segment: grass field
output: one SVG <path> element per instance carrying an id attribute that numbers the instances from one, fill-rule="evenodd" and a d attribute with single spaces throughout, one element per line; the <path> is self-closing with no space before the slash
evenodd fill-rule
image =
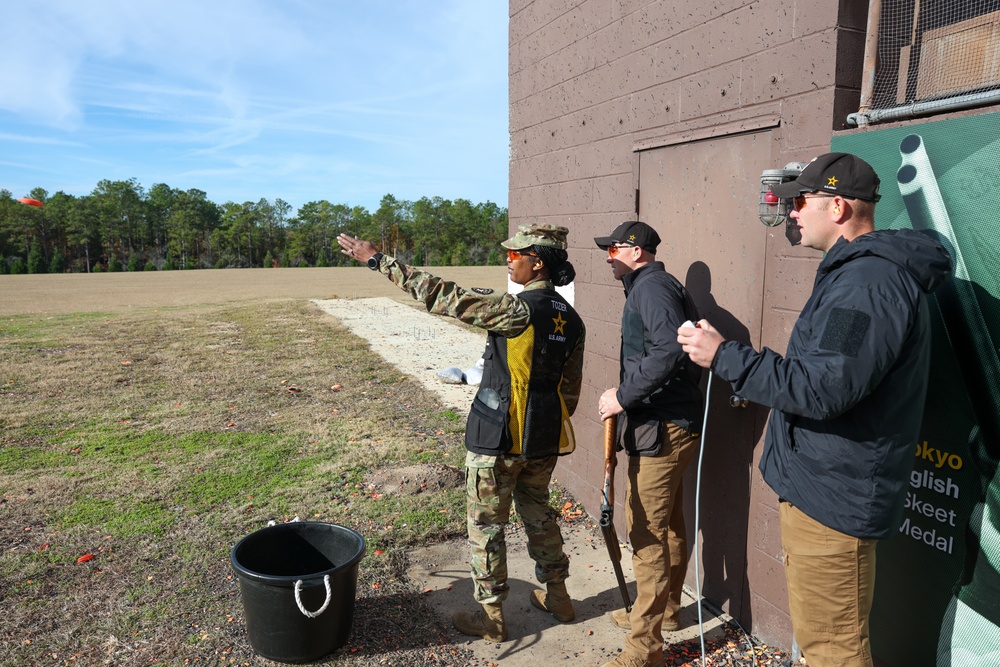
<path id="1" fill-rule="evenodd" d="M 407 546 L 464 535 L 464 503 L 460 488 L 398 496 L 370 492 L 368 477 L 385 469 L 421 465 L 461 468 L 463 419 L 375 356 L 366 344 L 308 302 L 310 298 L 377 296 L 407 297 L 367 269 L 259 269 L 136 274 L 0 276 L 0 548 L 0 666 L 34 665 L 272 664 L 254 655 L 246 638 L 242 606 L 228 553 L 237 540 L 270 521 L 321 520 L 355 527 L 367 540 L 351 644 L 323 664 L 364 665 L 462 664 L 459 649 L 435 650 L 442 629 L 402 575 Z M 502 267 L 460 268 L 439 271 L 463 284 L 503 288 L 507 277 Z"/>

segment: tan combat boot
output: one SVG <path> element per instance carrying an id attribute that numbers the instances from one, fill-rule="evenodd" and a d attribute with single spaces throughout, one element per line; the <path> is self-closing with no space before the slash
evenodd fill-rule
<path id="1" fill-rule="evenodd" d="M 611 611 L 611 619 L 614 625 L 622 629 L 630 630 L 631 628 L 629 613 L 625 608 L 622 608 Z"/>
<path id="2" fill-rule="evenodd" d="M 549 612 L 557 620 L 564 623 L 575 620 L 575 612 L 569 595 L 564 582 L 546 584 L 546 590 L 537 589 L 531 592 L 530 603 L 537 608 Z"/>
<path id="3" fill-rule="evenodd" d="M 507 640 L 507 632 L 501 603 L 494 603 L 490 604 L 482 604 L 482 609 L 472 612 L 456 612 L 453 616 L 453 624 L 456 629 L 463 634 L 473 636 L 478 636 L 490 642 L 502 642 Z"/>

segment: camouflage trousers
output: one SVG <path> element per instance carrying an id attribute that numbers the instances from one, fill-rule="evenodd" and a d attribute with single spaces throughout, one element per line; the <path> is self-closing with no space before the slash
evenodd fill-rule
<path id="1" fill-rule="evenodd" d="M 512 500 L 523 523 L 527 537 L 529 555 L 535 561 L 535 576 L 542 584 L 564 582 L 569 575 L 569 558 L 564 552 L 563 540 L 556 519 L 557 513 L 549 504 L 549 483 L 558 457 L 554 456 L 542 459 L 525 461 L 517 457 L 498 457 L 481 455 L 468 452 L 466 457 L 467 521 L 475 599 L 482 604 L 502 602 L 509 593 L 505 535 L 505 528 L 509 521 Z"/>

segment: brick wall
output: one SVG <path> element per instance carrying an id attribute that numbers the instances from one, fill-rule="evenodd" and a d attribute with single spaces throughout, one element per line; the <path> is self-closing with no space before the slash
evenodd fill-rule
<path id="1" fill-rule="evenodd" d="M 588 328 L 584 391 L 574 423 L 580 445 L 577 452 L 560 463 L 556 476 L 594 514 L 598 512 L 599 486 L 603 478 L 600 425 L 595 416 L 599 393 L 617 384 L 622 291 L 591 239 L 636 216 L 639 158 L 642 149 L 742 132 L 771 123 L 773 169 L 828 151 L 831 132 L 844 128 L 846 115 L 858 107 L 868 3 L 863 0 L 728 0 L 701 2 L 678 0 L 511 0 L 509 29 L 510 177 L 509 210 L 511 227 L 532 222 L 556 223 L 570 227 L 570 258 L 577 270 L 576 301 Z M 791 642 L 774 499 L 767 497 L 751 504 L 746 542 L 747 572 L 729 574 L 747 578 L 742 602 L 727 609 L 763 640 L 788 647 Z M 819 255 L 813 251 L 790 248 L 780 233 L 769 238 L 764 256 L 763 325 L 753 336 L 768 346 L 783 351 L 796 314 L 807 296 Z"/>

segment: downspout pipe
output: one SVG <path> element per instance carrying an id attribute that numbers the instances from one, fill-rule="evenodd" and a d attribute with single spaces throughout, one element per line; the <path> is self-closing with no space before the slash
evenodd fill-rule
<path id="1" fill-rule="evenodd" d="M 870 0 L 867 21 L 867 28 L 863 66 L 863 75 L 859 108 L 859 113 L 867 113 L 871 108 L 874 92 L 877 64 L 878 41 L 882 0 Z"/>
<path id="2" fill-rule="evenodd" d="M 917 116 L 934 113 L 940 113 L 1000 103 L 1000 89 L 996 89 L 942 100 L 932 100 L 921 102 L 915 102 L 900 106 L 891 108 L 853 113 L 848 115 L 846 121 L 848 125 L 862 127 L 870 123 L 912 118 Z"/>

